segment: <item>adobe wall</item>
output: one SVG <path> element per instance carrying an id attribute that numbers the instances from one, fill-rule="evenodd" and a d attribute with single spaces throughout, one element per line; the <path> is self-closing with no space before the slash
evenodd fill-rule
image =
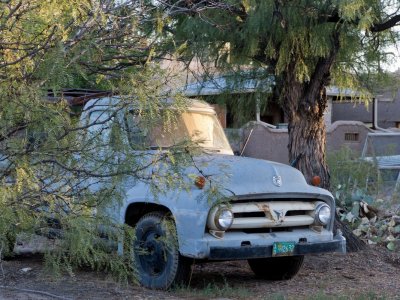
<path id="1" fill-rule="evenodd" d="M 287 129 L 274 129 L 269 127 L 266 123 L 258 122 L 250 122 L 241 130 L 241 142 L 239 145 L 237 140 L 233 149 L 243 148 L 245 142 L 248 136 L 250 135 L 247 145 L 244 150 L 243 156 L 253 157 L 263 159 L 275 161 L 288 164 L 288 134 Z M 356 152 L 361 154 L 367 134 L 367 133 L 372 131 L 361 122 L 355 121 L 339 121 L 332 124 L 327 130 L 327 152 L 339 150 L 343 146 L 347 146 Z"/>
<path id="2" fill-rule="evenodd" d="M 374 132 L 362 122 L 356 121 L 335 121 L 327 130 L 327 150 L 328 152 L 340 150 L 344 146 L 345 146 L 351 149 L 356 153 L 361 154 L 368 132 Z"/>
<path id="3" fill-rule="evenodd" d="M 253 157 L 268 160 L 275 161 L 283 163 L 288 164 L 288 136 L 287 129 L 273 129 L 268 127 L 266 123 L 258 122 L 249 122 L 243 130 L 243 135 L 242 140 L 244 144 L 248 136 L 249 138 L 248 143 L 243 152 L 243 156 Z M 251 133 L 251 128 L 253 130 Z"/>

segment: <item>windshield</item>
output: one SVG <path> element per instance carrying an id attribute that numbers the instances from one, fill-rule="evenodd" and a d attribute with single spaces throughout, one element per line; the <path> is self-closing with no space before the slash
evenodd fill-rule
<path id="1" fill-rule="evenodd" d="M 186 139 L 190 139 L 198 144 L 207 150 L 228 154 L 233 154 L 232 150 L 228 142 L 224 132 L 216 116 L 210 113 L 194 112 L 189 111 L 176 116 L 171 124 L 166 125 L 162 121 L 158 121 L 151 126 L 143 126 L 138 115 L 131 114 L 130 118 L 132 122 L 128 122 L 128 127 L 131 141 L 137 144 L 143 143 L 148 147 L 153 147 L 162 148 L 169 147 Z"/>

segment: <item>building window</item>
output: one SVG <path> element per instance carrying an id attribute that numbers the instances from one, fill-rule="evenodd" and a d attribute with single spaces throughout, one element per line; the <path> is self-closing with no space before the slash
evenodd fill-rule
<path id="1" fill-rule="evenodd" d="M 359 134 L 357 133 L 345 133 L 345 141 L 354 142 L 359 141 Z"/>
<path id="2" fill-rule="evenodd" d="M 400 122 L 396 122 L 396 128 L 400 128 Z"/>

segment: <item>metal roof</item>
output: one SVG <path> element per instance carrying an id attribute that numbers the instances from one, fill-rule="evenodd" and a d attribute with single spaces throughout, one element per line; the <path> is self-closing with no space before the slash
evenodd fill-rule
<path id="1" fill-rule="evenodd" d="M 250 74 L 246 73 L 245 75 L 241 74 L 236 77 L 236 75 L 225 75 L 202 81 L 195 82 L 187 85 L 181 89 L 182 94 L 189 97 L 200 96 L 204 96 L 226 94 L 235 94 L 261 92 L 271 92 L 275 81 L 274 76 L 267 76 L 263 78 L 252 78 Z M 342 89 L 336 86 L 329 86 L 325 89 L 328 96 L 357 97 L 360 95 L 357 91 L 350 89 Z"/>
<path id="2" fill-rule="evenodd" d="M 217 95 L 226 93 L 230 94 L 234 94 L 260 92 L 271 92 L 274 82 L 274 78 L 271 76 L 264 78 L 252 78 L 249 76 L 241 76 L 227 75 L 210 79 L 210 80 L 201 81 L 189 84 L 184 87 L 181 91 L 185 96 L 191 97 L 195 96 L 212 95 Z"/>
<path id="3" fill-rule="evenodd" d="M 113 95 L 112 91 L 99 90 L 83 89 L 63 89 L 55 94 L 53 90 L 48 90 L 47 96 L 47 100 L 51 102 L 58 102 L 64 100 L 71 106 L 82 106 L 91 99 L 104 97 Z"/>

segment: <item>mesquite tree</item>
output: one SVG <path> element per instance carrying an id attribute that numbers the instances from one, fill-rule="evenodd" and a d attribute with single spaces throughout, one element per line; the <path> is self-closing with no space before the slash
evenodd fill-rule
<path id="1" fill-rule="evenodd" d="M 121 136 L 121 129 L 112 122 L 114 113 L 107 119 L 100 119 L 96 122 L 82 124 L 78 122 L 77 111 L 69 108 L 67 99 L 47 99 L 48 90 L 59 96 L 61 88 L 91 88 L 117 90 L 126 97 L 120 101 L 119 106 L 113 108 L 115 112 L 132 103 L 133 97 L 141 110 L 148 112 L 147 116 L 159 119 L 162 105 L 158 100 L 165 81 L 161 73 L 151 62 L 151 58 L 157 54 L 159 41 L 153 9 L 143 6 L 141 1 L 95 0 L 91 1 L 41 0 L 0 0 L 0 261 L 13 248 L 16 234 L 23 232 L 42 233 L 58 240 L 59 250 L 48 254 L 52 256 L 48 261 L 53 267 L 71 270 L 71 266 L 84 265 L 111 270 L 123 277 L 132 275 L 132 263 L 125 261 L 130 256 L 120 257 L 108 252 L 106 245 L 102 245 L 100 227 L 116 229 L 106 233 L 112 241 L 118 239 L 114 234 L 128 229 L 122 227 L 114 228 L 111 220 L 95 213 L 95 208 L 118 200 L 119 191 L 118 184 L 125 176 L 132 176 L 137 179 L 146 180 L 146 167 L 151 167 Z M 161 153 L 158 162 L 171 165 L 173 179 L 166 174 L 159 176 L 160 184 L 154 187 L 158 193 L 167 185 L 176 184 L 179 165 L 187 151 L 180 151 L 181 155 L 177 155 L 172 148 L 167 157 Z M 105 123 L 112 127 L 112 135 L 104 136 L 101 130 L 89 135 L 88 128 L 98 128 Z M 94 192 L 89 187 L 103 181 L 102 189 Z"/>
<path id="2" fill-rule="evenodd" d="M 297 160 L 297 166 L 303 173 L 309 182 L 314 175 L 318 175 L 322 178 L 321 186 L 329 189 L 329 173 L 325 160 L 325 146 L 326 132 L 323 117 L 327 104 L 325 89 L 327 85 L 334 84 L 340 87 L 352 88 L 368 94 L 366 87 L 359 81 L 360 75 L 380 71 L 381 63 L 391 58 L 385 51 L 388 44 L 397 42 L 398 34 L 390 30 L 400 22 L 399 5 L 397 1 L 371 0 L 341 1 L 283 0 L 268 1 L 260 0 L 205 1 L 158 1 L 165 16 L 176 18 L 174 24 L 164 26 L 174 33 L 180 54 L 199 58 L 204 64 L 219 68 L 224 71 L 242 67 L 267 70 L 266 74 L 275 76 L 275 93 L 278 97 L 288 120 L 289 140 L 289 161 Z"/>

